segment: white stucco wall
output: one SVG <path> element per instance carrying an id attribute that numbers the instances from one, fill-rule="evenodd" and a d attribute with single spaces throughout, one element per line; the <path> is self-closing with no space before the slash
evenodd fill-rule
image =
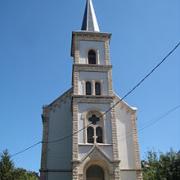
<path id="1" fill-rule="evenodd" d="M 48 175 L 48 180 L 72 180 L 72 173 L 70 172 L 58 172 L 60 173 L 56 172 L 49 172 Z"/>
<path id="2" fill-rule="evenodd" d="M 104 46 L 104 42 L 98 41 L 79 41 L 78 45 L 79 47 L 79 52 L 80 56 L 79 61 L 80 64 L 88 64 L 88 57 L 87 59 L 88 52 L 91 48 L 92 49 L 96 51 L 98 56 L 97 59 L 98 57 L 98 61 L 97 65 L 98 64 L 104 65 L 105 63 L 105 55 Z"/>
<path id="3" fill-rule="evenodd" d="M 136 172 L 132 171 L 121 171 L 120 174 L 121 180 L 137 180 Z"/>
<path id="4" fill-rule="evenodd" d="M 116 116 L 117 130 L 118 146 L 119 152 L 119 156 L 121 161 L 120 166 L 123 169 L 135 169 L 135 151 L 133 141 L 132 129 L 131 114 L 127 112 L 127 108 L 122 108 L 122 106 L 120 104 L 116 106 Z"/>
<path id="5" fill-rule="evenodd" d="M 49 118 L 49 129 L 48 140 L 50 141 L 59 139 L 72 133 L 72 122 L 71 103 L 71 97 L 67 97 L 65 101 L 61 102 L 61 105 L 50 111 Z M 72 145 L 71 138 L 58 142 L 54 143 L 48 143 L 47 162 L 47 168 L 50 169 L 60 169 L 71 170 L 72 150 Z M 55 175 L 56 177 L 56 173 L 54 173 Z"/>

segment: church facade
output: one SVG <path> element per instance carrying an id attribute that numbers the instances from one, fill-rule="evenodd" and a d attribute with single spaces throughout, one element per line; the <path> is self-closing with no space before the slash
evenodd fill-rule
<path id="1" fill-rule="evenodd" d="M 87 0 L 81 31 L 72 32 L 72 39 L 71 56 L 73 57 L 72 88 L 59 97 L 49 105 L 44 107 L 42 116 L 43 126 L 43 140 L 41 162 L 40 176 L 41 180 L 142 180 L 141 166 L 140 159 L 136 125 L 136 108 L 130 106 L 125 102 L 113 91 L 112 82 L 112 66 L 110 60 L 110 42 L 111 34 L 100 32 L 92 2 L 92 0 Z"/>

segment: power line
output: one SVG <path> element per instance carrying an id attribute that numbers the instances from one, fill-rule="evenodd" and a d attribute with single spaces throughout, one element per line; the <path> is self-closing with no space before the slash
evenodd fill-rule
<path id="1" fill-rule="evenodd" d="M 154 119 L 147 122 L 145 122 L 149 124 L 145 125 L 138 130 L 137 133 L 139 133 L 143 131 L 145 129 L 146 129 L 155 124 L 169 115 L 172 114 L 172 113 L 180 108 L 180 104 L 170 109 L 158 117 Z M 122 142 L 123 141 L 126 139 L 131 137 L 132 134 L 133 136 L 133 132 L 129 132 L 124 135 L 121 137 L 122 136 L 120 135 L 121 138 L 118 140 Z M 57 157 L 59 156 L 54 156 Z"/>
<path id="2" fill-rule="evenodd" d="M 122 101 L 128 96 L 144 82 L 162 63 L 164 63 L 167 58 L 180 46 L 180 42 L 178 42 L 175 46 L 161 61 L 144 77 L 131 89 L 118 101 L 113 105 L 106 111 L 100 116 L 99 117 L 99 118 L 102 117 L 110 111 Z M 89 127 L 92 123 L 89 124 L 85 127 L 75 132 L 61 138 L 54 140 L 53 140 L 46 142 L 40 141 L 34 144 L 33 145 L 26 148 L 25 149 L 18 152 L 12 155 L 13 157 L 19 154 L 23 153 L 28 150 L 42 143 L 54 143 L 62 141 L 75 135 Z"/>
<path id="3" fill-rule="evenodd" d="M 10 156 L 13 157 L 19 154 L 23 153 L 28 150 L 33 148 L 38 145 L 42 143 L 42 141 L 40 141 L 36 143 L 18 152 L 13 154 L 13 155 Z"/>
<path id="4" fill-rule="evenodd" d="M 101 115 L 98 117 L 100 118 L 102 117 L 110 111 L 115 107 L 128 96 L 136 89 L 151 75 L 165 60 L 180 46 L 180 42 L 164 57 L 150 72 L 143 78 L 131 89 L 118 101 L 113 105 L 106 111 Z M 55 143 L 61 141 L 62 141 L 67 138 L 71 137 L 75 135 L 89 127 L 92 123 L 89 124 L 83 128 L 71 134 L 58 139 L 46 142 L 42 142 L 45 143 Z"/>
<path id="5" fill-rule="evenodd" d="M 143 130 L 149 128 L 151 126 L 152 126 L 158 122 L 174 112 L 180 108 L 180 104 L 170 109 L 166 112 L 157 118 L 149 121 L 148 120 L 147 124 L 142 127 L 138 130 L 138 133 L 142 132 Z M 119 140 L 123 140 L 129 137 L 134 133 L 132 132 L 127 133 L 124 137 L 123 137 Z"/>
<path id="6" fill-rule="evenodd" d="M 138 133 L 139 132 L 142 131 L 147 128 L 153 125 L 159 121 L 163 119 L 173 112 L 180 108 L 180 105 L 178 105 L 172 108 L 168 111 L 156 119 L 151 121 L 149 121 L 149 123 L 143 127 L 139 129 Z"/>

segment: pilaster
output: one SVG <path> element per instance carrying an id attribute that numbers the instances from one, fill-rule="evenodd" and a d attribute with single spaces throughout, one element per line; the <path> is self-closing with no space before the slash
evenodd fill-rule
<path id="1" fill-rule="evenodd" d="M 72 136 L 73 140 L 72 143 L 73 141 L 72 147 L 73 145 L 72 149 L 73 149 L 72 153 L 73 161 L 77 161 L 78 159 L 78 132 L 77 134 L 78 128 L 78 105 L 75 99 L 73 99 L 73 131 L 72 129 L 73 137 Z"/>
<path id="2" fill-rule="evenodd" d="M 77 71 L 73 68 L 73 94 L 78 95 L 78 84 L 79 76 L 79 72 Z"/>
<path id="3" fill-rule="evenodd" d="M 109 65 L 110 63 L 110 51 L 109 44 L 109 40 L 106 40 L 104 44 L 105 52 L 105 59 L 106 65 Z"/>
<path id="4" fill-rule="evenodd" d="M 132 126 L 133 130 L 132 128 L 133 135 L 134 151 L 135 160 L 136 170 L 136 174 L 137 180 L 141 180 L 143 179 L 142 176 L 141 164 L 140 157 L 139 147 L 137 134 L 137 130 L 136 119 L 137 121 L 136 117 L 136 113 L 132 113 L 131 116 L 131 120 Z"/>
<path id="5" fill-rule="evenodd" d="M 112 138 L 113 152 L 113 159 L 114 161 L 118 161 L 119 160 L 118 153 L 117 138 L 117 130 L 116 125 L 115 114 L 115 110 L 114 106 L 111 110 L 111 115 L 112 129 Z"/>

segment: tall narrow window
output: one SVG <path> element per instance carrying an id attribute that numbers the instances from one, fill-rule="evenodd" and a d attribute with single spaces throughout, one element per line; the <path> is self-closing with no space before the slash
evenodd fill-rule
<path id="1" fill-rule="evenodd" d="M 96 129 L 96 133 L 97 139 L 96 138 L 97 143 L 103 143 L 103 135 L 102 128 L 101 127 L 97 127 Z"/>
<path id="2" fill-rule="evenodd" d="M 95 94 L 97 95 L 101 95 L 101 86 L 100 82 L 96 82 L 95 85 Z"/>
<path id="3" fill-rule="evenodd" d="M 88 53 L 88 63 L 91 64 L 96 64 L 96 52 L 94 50 L 90 50 Z"/>
<path id="4" fill-rule="evenodd" d="M 88 127 L 87 132 L 87 139 L 88 143 L 94 143 L 94 136 L 93 138 L 94 134 L 94 130 L 93 127 Z"/>
<path id="5" fill-rule="evenodd" d="M 102 119 L 101 119 L 97 116 L 101 116 L 100 114 L 96 114 L 92 113 L 89 117 L 88 115 L 88 119 L 89 127 L 87 129 L 87 142 L 90 143 L 103 143 L 103 136 Z"/>
<path id="6" fill-rule="evenodd" d="M 86 84 L 86 95 L 91 95 L 92 94 L 91 83 L 92 82 L 87 81 Z"/>

